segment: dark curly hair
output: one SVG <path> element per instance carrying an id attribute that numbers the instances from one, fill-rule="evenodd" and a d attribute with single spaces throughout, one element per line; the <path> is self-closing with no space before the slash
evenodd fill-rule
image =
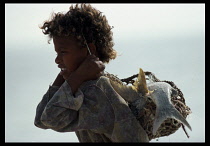
<path id="1" fill-rule="evenodd" d="M 113 48 L 114 45 L 112 36 L 113 36 L 110 25 L 109 25 L 105 15 L 102 15 L 102 12 L 94 8 L 89 4 L 76 4 L 75 6 L 71 5 L 68 12 L 66 13 L 57 12 L 59 13 L 53 13 L 52 16 L 51 20 L 45 21 L 43 25 L 40 27 L 45 35 L 48 35 L 49 37 L 48 43 L 55 36 L 74 36 L 78 41 L 81 46 L 81 47 L 85 47 L 85 41 L 83 38 L 83 35 L 88 43 L 92 43 L 95 44 L 97 50 L 98 56 L 101 61 L 108 64 L 111 59 L 115 59 L 117 53 Z"/>

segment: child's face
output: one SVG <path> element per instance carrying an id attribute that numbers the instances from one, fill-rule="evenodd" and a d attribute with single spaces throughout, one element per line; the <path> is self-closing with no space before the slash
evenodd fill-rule
<path id="1" fill-rule="evenodd" d="M 63 79 L 67 79 L 71 73 L 72 72 L 76 70 L 86 57 L 88 54 L 88 53 L 86 48 L 81 48 L 77 43 L 75 38 L 71 37 L 53 37 L 53 41 L 55 50 L 57 52 L 57 56 L 55 60 L 56 64 L 58 64 L 58 67 L 61 68 L 61 72 L 59 73 L 65 78 Z"/>

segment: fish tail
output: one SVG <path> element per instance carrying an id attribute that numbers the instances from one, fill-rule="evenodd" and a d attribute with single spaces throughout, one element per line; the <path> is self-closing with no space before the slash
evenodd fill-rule
<path id="1" fill-rule="evenodd" d="M 174 118 L 179 121 L 185 125 L 192 131 L 192 129 L 190 125 L 186 120 L 179 112 L 179 111 L 174 108 L 173 110 L 175 111 L 173 112 L 171 117 Z"/>
<path id="2" fill-rule="evenodd" d="M 183 116 L 171 105 L 170 108 L 162 109 L 160 109 L 160 108 L 156 110 L 155 120 L 153 126 L 153 132 L 152 130 L 153 135 L 155 135 L 158 129 L 163 122 L 168 118 L 173 118 L 177 120 L 185 125 L 191 130 L 192 130 L 191 126 L 189 124 Z"/>

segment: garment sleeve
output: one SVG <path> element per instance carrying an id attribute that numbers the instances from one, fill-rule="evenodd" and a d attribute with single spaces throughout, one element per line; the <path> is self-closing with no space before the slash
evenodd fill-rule
<path id="1" fill-rule="evenodd" d="M 77 113 L 83 102 L 84 96 L 80 89 L 75 93 L 75 96 L 73 96 L 71 89 L 66 80 L 62 85 L 56 92 L 54 90 L 54 95 L 50 98 L 49 89 L 47 93 L 48 94 L 45 94 L 42 100 L 37 107 L 35 122 L 36 126 L 44 129 L 48 129 L 48 128 L 52 129 L 56 131 L 62 132 L 63 131 L 60 129 L 65 129 L 65 127 L 70 125 L 73 121 L 77 119 Z"/>
<path id="2" fill-rule="evenodd" d="M 59 87 L 57 86 L 49 86 L 49 88 L 47 92 L 46 92 L 42 98 L 42 99 L 39 103 L 36 109 L 36 113 L 34 123 L 34 125 L 40 128 L 44 129 L 48 129 L 48 127 L 43 124 L 42 123 L 40 119 L 41 119 L 41 116 L 45 107 L 49 101 L 55 93 L 56 92 L 58 91 Z"/>

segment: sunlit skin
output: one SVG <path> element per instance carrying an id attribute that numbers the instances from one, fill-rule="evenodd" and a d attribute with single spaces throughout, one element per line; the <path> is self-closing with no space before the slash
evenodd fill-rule
<path id="1" fill-rule="evenodd" d="M 103 63 L 101 62 L 97 56 L 95 45 L 91 43 L 89 44 L 88 45 L 90 49 L 90 50 L 93 55 L 89 55 L 87 48 L 81 48 L 73 37 L 53 37 L 53 41 L 56 54 L 57 52 L 57 57 L 55 58 L 55 62 L 58 66 L 59 68 L 63 68 L 58 75 L 53 84 L 57 86 L 61 86 L 66 79 L 70 86 L 73 93 L 75 93 L 79 87 L 84 81 L 96 79 L 100 76 L 101 76 L 103 71 L 105 67 Z"/>
<path id="2" fill-rule="evenodd" d="M 62 70 L 60 74 L 65 78 L 63 79 L 67 79 L 71 72 L 75 71 L 82 62 L 88 55 L 87 49 L 86 48 L 82 48 L 77 44 L 75 39 L 72 37 L 54 37 L 53 40 L 55 50 L 57 54 L 57 56 L 55 59 L 55 63 L 59 65 L 57 66 L 60 68 L 65 68 L 67 69 L 63 71 Z"/>

